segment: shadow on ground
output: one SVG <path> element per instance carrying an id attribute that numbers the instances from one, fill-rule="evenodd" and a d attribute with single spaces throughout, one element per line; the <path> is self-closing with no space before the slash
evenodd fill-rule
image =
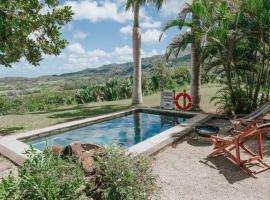
<path id="1" fill-rule="evenodd" d="M 90 117 L 99 115 L 107 113 L 114 112 L 129 108 L 131 106 L 123 105 L 124 106 L 118 105 L 103 105 L 105 106 L 86 107 L 81 107 L 78 109 L 75 108 L 66 110 L 67 112 L 56 113 L 49 116 L 49 118 L 62 118 L 67 120 L 68 121 L 86 118 L 86 117 Z"/>
<path id="2" fill-rule="evenodd" d="M 219 171 L 219 173 L 223 175 L 230 184 L 234 184 L 235 183 L 251 177 L 236 166 L 223 156 L 219 156 L 212 158 L 207 158 L 207 153 L 204 156 L 198 159 L 198 162 L 203 164 L 211 168 Z M 193 132 L 187 136 L 181 139 L 181 137 L 178 137 L 178 140 L 174 143 L 173 143 L 172 147 L 175 148 L 179 145 L 180 145 L 184 142 L 194 147 L 195 148 L 205 147 L 209 147 L 210 151 L 208 153 L 210 153 L 212 148 L 211 147 L 212 145 L 208 143 L 203 142 L 198 139 L 196 134 Z M 177 134 L 176 137 L 177 139 Z"/>
<path id="3" fill-rule="evenodd" d="M 24 127 L 10 127 L 8 128 L 4 128 L 0 129 L 0 136 L 5 136 L 16 132 L 20 130 L 24 129 Z"/>
<path id="4" fill-rule="evenodd" d="M 222 174 L 230 184 L 234 184 L 235 183 L 243 180 L 248 178 L 252 178 L 247 174 L 237 167 L 227 159 L 223 156 L 217 156 L 219 157 L 211 158 L 205 158 L 199 161 L 199 162 L 204 164 L 211 168 L 218 170 L 220 174 Z"/>

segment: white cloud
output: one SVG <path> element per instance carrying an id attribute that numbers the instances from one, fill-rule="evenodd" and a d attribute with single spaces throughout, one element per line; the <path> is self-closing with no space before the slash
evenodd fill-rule
<path id="1" fill-rule="evenodd" d="M 149 21 L 142 22 L 141 27 L 144 28 L 159 28 L 161 26 L 161 22 L 157 21 L 151 21 L 153 20 Z"/>
<path id="2" fill-rule="evenodd" d="M 161 11 L 160 11 L 162 15 L 167 16 L 169 17 L 174 16 L 179 13 L 185 4 L 186 3 L 190 3 L 193 1 L 191 0 L 167 0 L 161 9 Z"/>
<path id="3" fill-rule="evenodd" d="M 94 23 L 106 20 L 111 20 L 122 23 L 128 20 L 132 20 L 132 13 L 130 12 L 126 12 L 123 8 L 119 8 L 119 5 L 116 3 L 108 1 L 102 1 L 96 2 L 98 1 L 85 0 L 81 0 L 83 1 L 68 1 L 64 4 L 72 7 L 72 10 L 75 14 L 73 18 L 76 20 L 88 20 Z"/>
<path id="4" fill-rule="evenodd" d="M 155 49 L 153 49 L 149 52 L 142 51 L 142 56 L 145 57 L 149 57 L 157 55 L 159 55 L 158 51 Z"/>
<path id="5" fill-rule="evenodd" d="M 84 54 L 85 53 L 85 49 L 82 47 L 80 43 L 73 43 L 69 45 L 68 45 L 67 49 L 70 53 L 79 54 Z"/>
<path id="6" fill-rule="evenodd" d="M 151 43 L 158 42 L 159 40 L 160 34 L 161 34 L 160 30 L 154 29 L 150 29 L 142 33 L 142 42 L 147 43 Z M 163 39 L 165 36 L 164 34 Z"/>
<path id="7" fill-rule="evenodd" d="M 82 40 L 86 38 L 87 36 L 87 34 L 83 32 L 79 31 L 78 31 L 73 34 L 73 38 L 76 39 Z"/>
<path id="8" fill-rule="evenodd" d="M 102 50 L 98 49 L 95 50 L 86 52 L 88 53 L 87 54 L 91 57 L 105 57 L 109 56 L 109 53 L 106 52 Z"/>
<path id="9" fill-rule="evenodd" d="M 123 34 L 132 34 L 132 29 L 133 29 L 131 25 L 128 25 L 123 27 L 120 29 L 120 32 Z"/>
<path id="10" fill-rule="evenodd" d="M 147 20 L 143 22 L 142 21 L 141 26 L 142 30 L 148 29 L 155 30 L 161 26 L 161 22 L 151 20 Z M 123 34 L 131 35 L 132 33 L 133 27 L 130 25 L 128 25 L 123 27 L 120 30 L 120 32 Z M 145 32 L 149 31 L 151 30 L 148 30 Z"/>
<path id="11" fill-rule="evenodd" d="M 113 53 L 112 51 L 112 56 L 116 57 L 119 60 L 116 62 L 120 63 L 118 62 L 127 62 L 132 60 L 132 57 L 133 53 L 132 48 L 126 45 L 124 45 L 126 46 L 115 48 Z"/>

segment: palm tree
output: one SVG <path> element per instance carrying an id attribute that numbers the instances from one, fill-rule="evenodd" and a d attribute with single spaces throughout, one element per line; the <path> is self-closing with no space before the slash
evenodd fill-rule
<path id="1" fill-rule="evenodd" d="M 140 7 L 147 4 L 151 4 L 155 6 L 156 6 L 159 10 L 165 1 L 166 0 L 127 0 L 126 7 L 127 12 L 130 8 L 132 10 L 134 15 L 133 30 L 133 53 L 134 69 L 134 73 L 133 77 L 134 79 L 133 83 L 132 104 L 141 104 L 143 100 L 142 99 L 142 93 L 141 62 L 141 42 L 140 23 L 139 19 L 140 11 Z"/>
<path id="2" fill-rule="evenodd" d="M 168 60 L 171 54 L 173 54 L 177 57 L 179 55 L 180 51 L 186 49 L 189 44 L 191 44 L 191 53 L 192 57 L 191 66 L 191 93 L 193 104 L 194 109 L 199 109 L 200 99 L 201 76 L 200 66 L 202 62 L 201 55 L 201 22 L 200 16 L 207 14 L 201 12 L 204 7 L 210 7 L 209 1 L 199 0 L 193 0 L 192 5 L 187 3 L 178 15 L 176 19 L 169 21 L 164 27 L 163 32 L 160 37 L 161 39 L 164 32 L 173 27 L 177 26 L 181 32 L 185 26 L 190 29 L 184 33 L 181 33 L 176 36 L 169 45 L 167 49 L 166 56 Z M 188 21 L 188 17 L 192 14 L 192 19 Z"/>
<path id="3" fill-rule="evenodd" d="M 192 66 L 191 73 L 191 94 L 193 102 L 193 107 L 194 109 L 198 109 L 199 108 L 200 100 L 200 96 L 201 80 L 200 61 L 200 47 L 201 43 L 200 38 L 194 36 L 191 45 L 191 58 L 192 56 L 191 65 Z M 192 23 L 196 26 L 192 26 L 190 31 L 194 33 L 196 28 L 194 27 L 199 27 L 200 25 L 200 20 L 198 16 L 193 12 L 192 13 Z M 196 0 L 193 0 L 193 4 L 194 4 Z"/>

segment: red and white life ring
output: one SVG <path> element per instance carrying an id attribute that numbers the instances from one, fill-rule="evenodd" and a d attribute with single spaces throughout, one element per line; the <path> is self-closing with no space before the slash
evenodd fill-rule
<path id="1" fill-rule="evenodd" d="M 175 104 L 177 108 L 183 111 L 185 111 L 189 109 L 192 105 L 192 97 L 188 94 L 184 92 L 180 93 L 179 92 L 175 98 Z M 186 106 L 182 106 L 179 104 L 179 100 L 182 96 L 183 97 L 187 98 L 189 102 Z"/>

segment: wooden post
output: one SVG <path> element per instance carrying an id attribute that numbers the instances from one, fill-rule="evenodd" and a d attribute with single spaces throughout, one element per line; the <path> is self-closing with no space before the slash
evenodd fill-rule
<path id="1" fill-rule="evenodd" d="M 183 102 L 185 108 L 186 105 L 186 97 L 184 95 L 184 99 Z M 186 93 L 186 90 L 183 90 L 183 93 Z"/>
<path id="2" fill-rule="evenodd" d="M 176 105 L 175 107 L 176 103 L 175 94 L 176 94 L 175 90 L 173 90 L 174 98 L 174 109 L 172 110 L 176 110 Z"/>

